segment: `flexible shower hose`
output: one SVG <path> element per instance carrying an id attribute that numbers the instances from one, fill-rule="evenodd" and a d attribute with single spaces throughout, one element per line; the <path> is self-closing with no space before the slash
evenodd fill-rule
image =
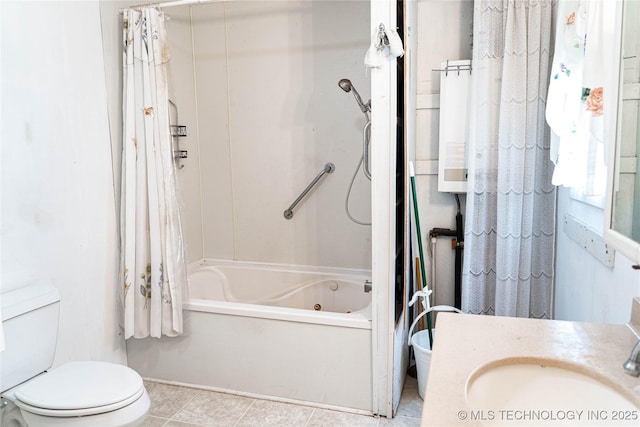
<path id="1" fill-rule="evenodd" d="M 371 222 L 364 222 L 359 220 L 352 216 L 349 210 L 349 202 L 350 196 L 355 179 L 362 164 L 364 159 L 364 154 L 360 159 L 360 160 L 355 170 L 348 188 L 345 199 L 345 211 L 349 219 L 355 223 L 360 225 L 369 226 L 371 225 Z"/>
<path id="2" fill-rule="evenodd" d="M 349 206 L 349 202 L 351 191 L 360 168 L 363 164 L 365 156 L 365 152 L 368 148 L 368 144 L 370 136 L 371 135 L 367 132 L 372 122 L 368 121 L 363 130 L 363 153 L 355 169 L 348 188 L 345 199 L 345 210 L 346 214 L 351 221 L 357 224 L 365 226 L 370 226 L 372 222 L 367 222 L 361 221 L 357 219 L 350 213 Z M 371 180 L 370 174 L 367 174 L 365 169 L 362 170 L 364 174 L 367 179 Z"/>

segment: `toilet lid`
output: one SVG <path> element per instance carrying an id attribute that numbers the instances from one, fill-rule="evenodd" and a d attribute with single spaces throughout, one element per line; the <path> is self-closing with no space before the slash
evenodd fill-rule
<path id="1" fill-rule="evenodd" d="M 35 378 L 19 387 L 15 392 L 16 404 L 23 409 L 33 413 L 48 416 L 58 416 L 63 417 L 92 415 L 119 409 L 137 400 L 144 393 L 144 387 L 142 379 L 136 372 L 126 366 L 104 362 L 70 362 Z"/>

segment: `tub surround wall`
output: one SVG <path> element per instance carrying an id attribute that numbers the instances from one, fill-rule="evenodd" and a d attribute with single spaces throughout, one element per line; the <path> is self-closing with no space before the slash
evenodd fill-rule
<path id="1" fill-rule="evenodd" d="M 170 17 L 166 24 L 171 53 L 169 82 L 170 98 L 177 107 L 177 112 L 172 104 L 170 111 L 173 124 L 186 126 L 188 136 L 177 138 L 178 148 L 188 151 L 188 157 L 179 161 L 177 172 L 178 195 L 181 207 L 181 215 L 183 235 L 186 249 L 187 262 L 193 262 L 204 257 L 202 238 L 203 213 L 202 208 L 200 177 L 201 170 L 197 107 L 194 96 L 196 89 L 196 84 L 193 66 L 193 55 L 190 13 L 191 9 L 187 7 L 175 7 L 165 9 L 166 15 Z M 222 131 L 226 126 L 215 115 L 206 119 L 207 123 Z M 224 99 L 224 91 L 218 96 Z"/>
<path id="2" fill-rule="evenodd" d="M 342 78 L 350 78 L 366 101 L 370 83 L 361 59 L 369 45 L 368 2 L 261 1 L 257 2 L 228 2 L 193 6 L 189 26 L 189 7 L 167 9 L 172 19 L 167 25 L 172 52 L 171 73 L 182 122 L 197 120 L 188 128 L 192 139 L 183 140 L 190 157 L 184 170 L 179 172 L 182 190 L 188 255 L 190 263 L 203 257 L 250 261 L 358 268 L 370 268 L 370 228 L 351 223 L 344 213 L 343 204 L 349 181 L 361 155 L 363 116 L 351 95 L 340 90 L 336 83 Z M 337 166 L 298 207 L 292 220 L 285 220 L 282 213 L 329 160 Z M 370 183 L 360 176 L 354 186 L 351 203 L 354 216 L 370 219 Z M 192 35 L 193 49 L 189 51 Z"/>

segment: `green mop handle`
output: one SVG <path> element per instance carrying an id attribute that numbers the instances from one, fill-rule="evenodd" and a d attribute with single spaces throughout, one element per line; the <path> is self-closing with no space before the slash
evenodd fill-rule
<path id="1" fill-rule="evenodd" d="M 426 282 L 426 275 L 424 265 L 423 247 L 421 238 L 421 234 L 419 216 L 416 193 L 415 176 L 412 162 L 410 162 L 410 178 L 413 200 L 414 213 L 416 226 L 420 263 L 420 269 L 424 284 L 423 289 L 427 289 Z M 426 315 L 429 340 L 431 349 L 433 349 L 433 339 L 431 315 L 430 312 Z"/>

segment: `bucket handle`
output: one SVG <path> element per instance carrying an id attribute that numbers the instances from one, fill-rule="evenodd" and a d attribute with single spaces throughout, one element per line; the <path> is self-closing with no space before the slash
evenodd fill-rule
<path id="1" fill-rule="evenodd" d="M 414 320 L 410 327 L 408 335 L 408 345 L 411 346 L 411 341 L 413 330 L 417 323 L 422 317 L 431 312 L 453 312 L 462 313 L 462 311 L 458 308 L 446 305 L 438 305 L 429 308 L 420 313 Z"/>

